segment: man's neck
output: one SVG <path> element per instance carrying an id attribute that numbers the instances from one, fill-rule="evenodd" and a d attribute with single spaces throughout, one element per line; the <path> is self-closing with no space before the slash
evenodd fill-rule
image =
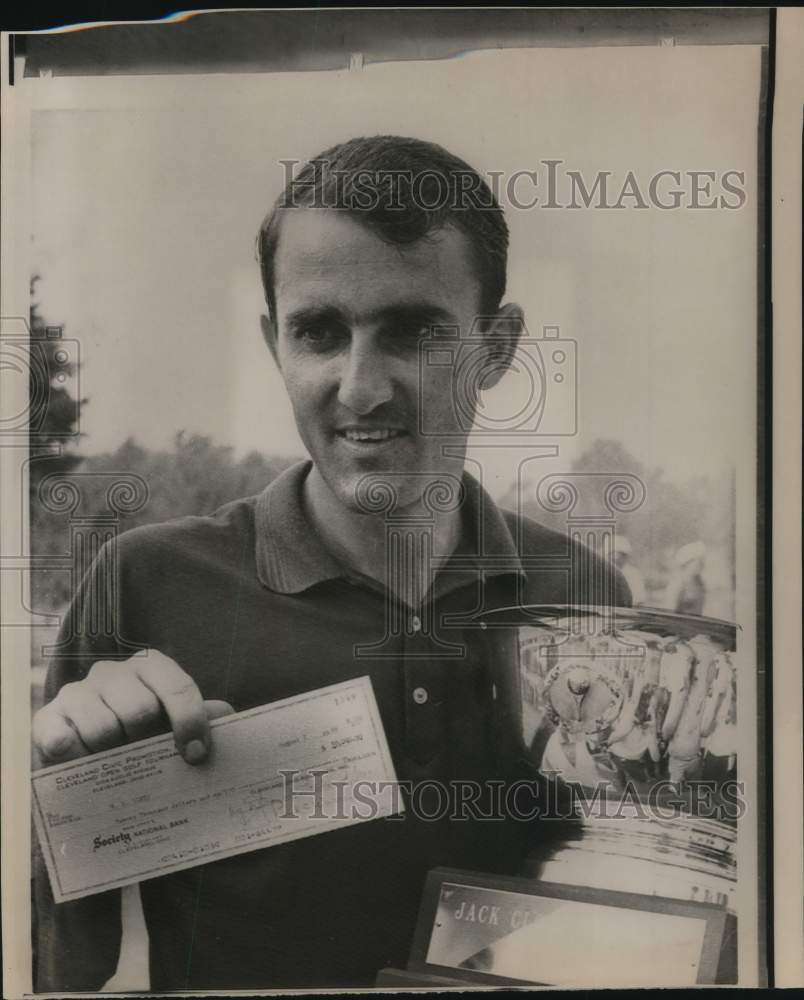
<path id="1" fill-rule="evenodd" d="M 405 557 L 395 560 L 398 565 L 391 567 L 387 546 L 385 514 L 366 514 L 347 509 L 329 488 L 314 465 L 305 480 L 303 498 L 306 515 L 316 529 L 325 546 L 349 569 L 382 583 L 407 603 L 417 607 L 424 598 L 438 569 L 448 560 L 459 544 L 462 531 L 461 509 L 433 515 L 417 525 L 416 510 L 411 506 L 411 517 L 399 534 L 405 538 L 403 544 L 415 554 L 411 565 Z M 404 511 L 394 511 L 396 517 L 404 516 Z M 421 555 L 426 549 L 429 553 L 429 560 Z"/>

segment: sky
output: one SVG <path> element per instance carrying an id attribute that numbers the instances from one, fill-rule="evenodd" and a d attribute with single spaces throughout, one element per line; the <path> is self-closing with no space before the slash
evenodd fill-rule
<path id="1" fill-rule="evenodd" d="M 130 435 L 149 448 L 166 447 L 178 429 L 209 435 L 243 453 L 303 454 L 282 383 L 260 336 L 259 315 L 265 309 L 253 250 L 257 227 L 285 181 L 280 159 L 305 160 L 338 140 L 386 131 L 435 140 L 485 173 L 537 170 L 540 190 L 546 182 L 545 160 L 562 160 L 559 171 L 580 170 L 589 187 L 598 171 L 609 171 L 616 192 L 630 169 L 644 192 L 657 170 L 744 172 L 745 203 L 739 210 L 506 208 L 511 235 L 508 298 L 523 305 L 530 338 L 538 339 L 544 326 L 557 326 L 577 354 L 578 434 L 564 438 L 527 438 L 522 448 L 482 449 L 487 485 L 496 495 L 506 491 L 519 461 L 536 457 L 532 442 L 559 446 L 558 458 L 538 458 L 538 473 L 562 470 L 596 438 L 617 438 L 642 462 L 680 480 L 721 470 L 736 462 L 756 437 L 756 180 L 759 56 L 756 47 L 641 47 L 472 52 L 456 59 L 369 65 L 355 72 L 40 80 L 37 86 L 32 129 L 31 258 L 42 314 L 81 343 L 84 453 L 111 451 Z M 503 413 L 517 389 L 505 379 L 486 402 L 490 413 Z M 516 189 L 524 197 L 534 193 L 526 178 Z"/>

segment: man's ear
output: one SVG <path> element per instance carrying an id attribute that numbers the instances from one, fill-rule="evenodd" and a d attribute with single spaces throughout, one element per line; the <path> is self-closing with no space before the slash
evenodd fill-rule
<path id="1" fill-rule="evenodd" d="M 277 347 L 277 333 L 276 326 L 272 319 L 267 314 L 262 314 L 260 318 L 261 327 L 263 338 L 271 353 L 277 366 L 281 371 L 281 366 L 279 361 Z"/>
<path id="2" fill-rule="evenodd" d="M 524 330 L 524 312 L 517 303 L 509 303 L 501 306 L 489 320 L 483 335 L 488 351 L 488 364 L 483 377 L 482 386 L 484 390 L 494 387 L 513 364 L 518 344 Z"/>

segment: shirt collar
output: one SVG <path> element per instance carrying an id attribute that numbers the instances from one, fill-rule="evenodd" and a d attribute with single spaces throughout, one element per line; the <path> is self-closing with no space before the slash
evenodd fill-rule
<path id="1" fill-rule="evenodd" d="M 255 541 L 257 574 L 261 583 L 272 591 L 284 594 L 298 593 L 327 580 L 347 577 L 349 573 L 324 545 L 305 514 L 302 500 L 303 484 L 313 464 L 309 460 L 300 462 L 277 476 L 257 498 L 255 510 Z M 463 535 L 456 552 L 463 570 L 482 552 L 495 556 L 499 567 L 484 570 L 485 576 L 515 572 L 524 573 L 514 538 L 502 513 L 489 495 L 469 473 L 464 472 Z M 441 573 L 451 565 L 449 561 Z"/>

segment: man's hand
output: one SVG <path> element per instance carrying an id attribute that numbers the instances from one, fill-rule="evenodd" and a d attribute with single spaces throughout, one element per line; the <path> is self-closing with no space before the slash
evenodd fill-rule
<path id="1" fill-rule="evenodd" d="M 196 684 L 172 659 L 155 650 L 149 650 L 146 658 L 133 657 L 125 661 L 97 661 L 84 680 L 64 685 L 52 701 L 35 714 L 32 725 L 34 744 L 46 763 L 59 763 L 147 737 L 172 729 L 177 747 L 187 762 L 198 763 L 205 759 L 210 745 L 209 720 L 234 713 L 232 706 L 223 701 L 204 701 Z"/>

